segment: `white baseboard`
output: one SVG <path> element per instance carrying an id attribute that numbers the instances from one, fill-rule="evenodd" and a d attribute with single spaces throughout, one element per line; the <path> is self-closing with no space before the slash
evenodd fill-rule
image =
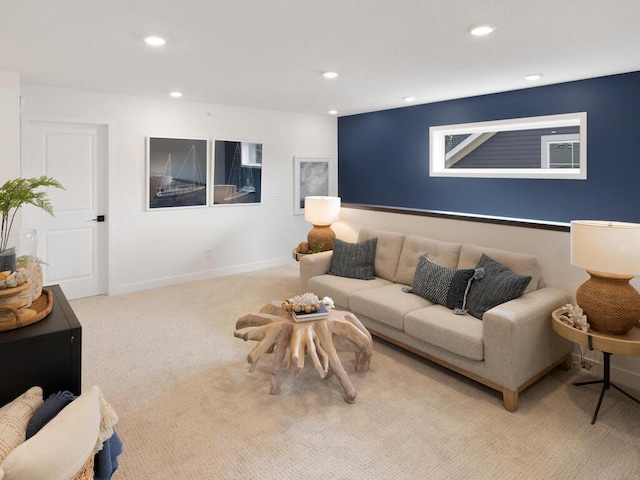
<path id="1" fill-rule="evenodd" d="M 279 258 L 265 261 L 222 268 L 198 272 L 182 275 L 171 276 L 142 282 L 138 282 L 113 286 L 109 289 L 109 295 L 113 296 L 147 290 L 179 284 L 242 273 L 260 270 L 288 264 L 284 258 Z"/>
<path id="2" fill-rule="evenodd" d="M 640 358 L 620 357 L 623 361 L 624 365 L 616 365 L 617 356 L 612 355 L 610 369 L 610 381 L 615 384 L 623 388 L 627 387 L 640 393 L 640 377 L 639 368 L 635 371 L 629 370 L 627 364 L 640 363 Z M 591 375 L 599 379 L 603 378 L 604 371 L 603 356 L 601 352 L 589 351 L 585 354 L 585 360 L 593 365 L 590 370 L 582 369 L 579 371 L 586 375 Z M 581 363 L 580 355 L 576 347 L 572 353 L 574 365 Z M 635 365 L 629 365 L 632 369 Z M 581 368 L 577 366 L 574 368 Z"/>

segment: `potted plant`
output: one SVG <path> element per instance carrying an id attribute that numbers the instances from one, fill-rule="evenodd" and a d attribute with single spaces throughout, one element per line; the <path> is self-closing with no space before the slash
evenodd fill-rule
<path id="1" fill-rule="evenodd" d="M 12 230 L 17 212 L 23 205 L 33 205 L 53 215 L 53 208 L 44 188 L 49 187 L 65 189 L 56 179 L 45 176 L 34 178 L 18 178 L 7 181 L 0 188 L 0 212 L 1 216 L 0 235 L 0 272 L 7 271 L 11 272 L 16 270 L 16 252 L 11 244 Z"/>

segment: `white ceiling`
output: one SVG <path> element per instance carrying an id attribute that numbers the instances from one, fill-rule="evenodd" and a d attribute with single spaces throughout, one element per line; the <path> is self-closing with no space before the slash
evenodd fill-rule
<path id="1" fill-rule="evenodd" d="M 406 106 L 402 96 L 416 96 L 415 104 L 640 70 L 640 0 L 181 0 L 0 0 L 0 69 L 20 72 L 22 83 L 66 87 L 165 98 L 172 89 L 185 92 L 181 100 L 323 114 L 334 108 L 342 115 Z M 466 30 L 469 25 L 490 22 L 498 28 L 488 37 L 472 37 Z M 158 49 L 149 48 L 141 39 L 150 34 L 165 36 L 169 43 Z M 544 73 L 544 77 L 534 84 L 523 79 L 529 73 Z M 329 69 L 340 73 L 336 80 L 327 80 L 320 75 Z"/>

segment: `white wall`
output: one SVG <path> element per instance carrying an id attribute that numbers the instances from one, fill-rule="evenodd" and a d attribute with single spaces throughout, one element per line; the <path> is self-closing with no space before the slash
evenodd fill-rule
<path id="1" fill-rule="evenodd" d="M 109 231 L 110 294 L 117 294 L 214 276 L 258 269 L 293 261 L 291 251 L 305 236 L 310 227 L 301 216 L 293 215 L 293 155 L 310 154 L 337 155 L 337 125 L 334 117 L 212 105 L 169 99 L 158 99 L 28 85 L 22 85 L 23 115 L 108 124 L 110 140 L 109 165 L 109 210 L 106 214 Z M 222 206 L 186 209 L 146 211 L 146 178 L 145 138 L 150 135 L 177 137 L 261 141 L 263 145 L 262 205 Z M 213 251 L 210 259 L 204 255 L 207 249 Z"/>
<path id="2" fill-rule="evenodd" d="M 363 228 L 372 228 L 427 236 L 441 240 L 463 243 L 472 243 L 536 255 L 541 265 L 543 278 L 546 285 L 566 290 L 574 295 L 579 285 L 587 279 L 588 275 L 585 271 L 570 264 L 570 233 L 563 232 L 450 219 L 383 212 L 350 208 L 343 208 L 341 212 L 341 222 L 332 226 L 338 238 L 351 242 L 356 241 L 359 230 Z M 611 377 L 613 381 L 640 391 L 640 358 L 612 355 L 611 360 Z M 589 374 L 602 375 L 602 353 L 595 351 L 586 351 L 586 358 L 598 362 Z M 636 289 L 640 288 L 640 283 L 637 276 L 632 282 Z M 575 346 L 574 355 L 578 360 L 579 350 Z"/>
<path id="3" fill-rule="evenodd" d="M 20 176 L 20 165 L 19 161 L 20 155 L 20 77 L 18 73 L 14 72 L 0 70 L 0 184 L 12 178 Z"/>

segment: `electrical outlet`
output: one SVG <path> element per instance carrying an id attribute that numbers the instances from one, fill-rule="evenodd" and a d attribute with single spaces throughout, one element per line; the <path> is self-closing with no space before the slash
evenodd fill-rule
<path id="1" fill-rule="evenodd" d="M 210 249 L 205 249 L 205 250 L 204 254 L 205 258 L 210 258 L 212 255 L 212 250 Z"/>

